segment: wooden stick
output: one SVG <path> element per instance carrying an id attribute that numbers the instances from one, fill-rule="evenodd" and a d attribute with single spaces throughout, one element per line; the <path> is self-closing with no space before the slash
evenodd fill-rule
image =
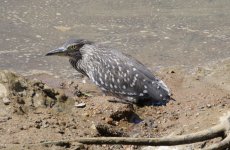
<path id="1" fill-rule="evenodd" d="M 218 143 L 212 145 L 207 148 L 204 149 L 206 150 L 222 150 L 226 149 L 230 147 L 230 133 L 226 138 Z"/>
<path id="2" fill-rule="evenodd" d="M 113 144 L 132 145 L 139 145 L 158 146 L 169 146 L 182 144 L 186 144 L 198 142 L 211 139 L 218 137 L 222 137 L 224 135 L 225 131 L 225 127 L 221 124 L 215 126 L 205 130 L 195 133 L 171 137 L 153 138 L 138 138 L 118 137 L 108 137 L 88 138 L 77 138 L 73 140 L 59 141 L 44 142 L 43 144 L 52 144 L 65 143 L 76 142 L 84 144 L 92 145 L 93 144 L 100 144 L 98 145 L 105 144 Z"/>

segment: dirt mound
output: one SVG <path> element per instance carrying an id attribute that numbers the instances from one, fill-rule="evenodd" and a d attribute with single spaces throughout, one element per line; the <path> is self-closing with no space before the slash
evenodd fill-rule
<path id="1" fill-rule="evenodd" d="M 1 71 L 0 74 L 0 85 L 1 89 L 0 90 L 2 91 L 0 96 L 4 101 L 2 102 L 6 105 L 10 105 L 13 109 L 8 110 L 11 112 L 5 112 L 8 114 L 16 113 L 19 114 L 26 114 L 30 113 L 28 111 L 32 110 L 32 112 L 35 108 L 42 107 L 47 107 L 51 108 L 55 106 L 57 104 L 65 102 L 68 98 L 68 97 L 63 94 L 61 94 L 56 90 L 52 88 L 51 88 L 44 83 L 43 82 L 34 80 L 30 81 L 21 76 L 20 76 L 8 71 Z"/>

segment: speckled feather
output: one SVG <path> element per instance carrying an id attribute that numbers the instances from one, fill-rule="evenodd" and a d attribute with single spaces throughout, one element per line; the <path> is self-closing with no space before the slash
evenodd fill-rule
<path id="1" fill-rule="evenodd" d="M 169 90 L 164 82 L 158 79 L 141 63 L 135 59 L 130 56 L 119 51 L 119 50 L 108 48 L 102 45 L 90 43 L 83 45 L 79 50 L 83 58 L 76 60 L 71 57 L 70 62 L 73 67 L 83 74 L 89 77 L 91 81 L 101 88 L 104 92 L 109 93 L 120 98 L 125 102 L 139 103 L 143 100 L 148 99 L 157 100 L 155 101 L 168 100 L 170 96 Z"/>

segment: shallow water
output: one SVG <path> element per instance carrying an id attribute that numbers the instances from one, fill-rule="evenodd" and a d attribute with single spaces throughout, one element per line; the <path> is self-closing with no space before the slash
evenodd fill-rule
<path id="1" fill-rule="evenodd" d="M 94 0 L 33 0 L 29 1 L 23 0 L 14 1 L 6 0 L 0 1 L 0 32 L 1 36 L 0 43 L 0 69 L 10 69 L 22 73 L 28 73 L 34 70 L 42 70 L 50 72 L 60 76 L 70 77 L 77 74 L 70 66 L 67 59 L 56 57 L 43 57 L 50 50 L 57 47 L 67 39 L 72 38 L 84 38 L 103 43 L 112 47 L 118 48 L 127 53 L 132 55 L 148 66 L 153 70 L 160 66 L 165 66 L 184 65 L 190 67 L 200 65 L 230 57 L 230 0 L 217 0 L 219 1 L 207 0 L 199 1 L 193 0 L 189 1 L 179 0 L 168 1 L 160 0 L 145 0 L 141 1 L 137 0 L 118 0 L 120 1 Z"/>

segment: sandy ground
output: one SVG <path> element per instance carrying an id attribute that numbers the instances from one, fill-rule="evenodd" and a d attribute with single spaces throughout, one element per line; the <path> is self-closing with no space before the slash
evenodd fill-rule
<path id="1" fill-rule="evenodd" d="M 0 86 L 1 90 L 0 95 L 0 134 L 0 149 L 75 149 L 79 148 L 76 143 L 72 143 L 65 145 L 54 145 L 44 146 L 38 143 L 46 141 L 67 140 L 79 137 L 121 136 L 134 137 L 158 137 L 184 134 L 202 130 L 212 126 L 219 122 L 219 117 L 230 110 L 230 80 L 229 76 L 230 72 L 230 60 L 227 59 L 221 62 L 210 64 L 204 67 L 197 67 L 193 69 L 188 69 L 178 66 L 160 69 L 157 73 L 167 84 L 171 88 L 175 101 L 171 101 L 165 106 L 146 106 L 142 107 L 134 105 L 130 105 L 108 102 L 109 97 L 103 96 L 100 90 L 99 90 L 86 79 L 86 83 L 82 83 L 82 80 L 65 80 L 61 78 L 55 78 L 51 75 L 42 73 L 24 77 L 18 76 L 7 71 L 0 71 Z M 114 145 L 86 146 L 85 144 L 84 148 L 89 149 L 144 149 L 147 147 L 135 146 Z M 214 142 L 203 142 L 193 145 L 187 145 L 181 149 L 196 149 Z M 80 108 L 76 107 L 75 104 L 84 103 L 86 107 Z"/>

